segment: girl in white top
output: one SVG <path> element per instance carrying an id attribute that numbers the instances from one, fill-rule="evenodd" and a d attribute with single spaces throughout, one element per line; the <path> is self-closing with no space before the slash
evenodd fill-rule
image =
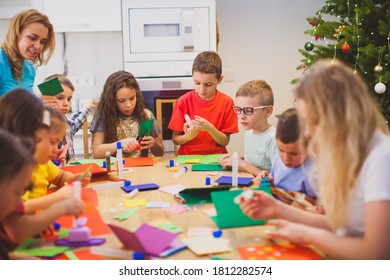
<path id="1" fill-rule="evenodd" d="M 295 95 L 300 122 L 302 139 L 308 144 L 309 151 L 314 151 L 316 155 L 315 160 L 316 179 L 319 186 L 321 201 L 325 210 L 325 215 L 320 215 L 301 210 L 279 202 L 263 192 L 257 192 L 252 199 L 246 201 L 242 200 L 240 205 L 244 213 L 253 218 L 261 219 L 275 217 L 267 223 L 276 226 L 275 230 L 269 234 L 269 238 L 283 238 L 295 243 L 311 243 L 328 255 L 329 258 L 346 259 L 390 259 L 390 184 L 387 165 L 390 159 L 390 139 L 387 125 L 362 78 L 351 69 L 338 61 L 322 60 L 310 67 L 295 89 Z"/>

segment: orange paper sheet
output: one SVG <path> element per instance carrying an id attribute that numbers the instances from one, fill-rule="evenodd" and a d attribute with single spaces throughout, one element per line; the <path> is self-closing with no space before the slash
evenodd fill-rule
<path id="1" fill-rule="evenodd" d="M 110 234 L 112 233 L 108 226 L 103 222 L 99 213 L 96 208 L 98 205 L 98 201 L 96 193 L 92 188 L 83 188 L 81 194 L 83 200 L 85 204 L 84 210 L 81 216 L 87 217 L 88 219 L 86 226 L 91 229 L 91 236 L 97 236 L 106 234 Z M 67 228 L 69 229 L 73 227 L 73 216 L 63 216 L 57 220 L 63 228 Z"/>
<path id="2" fill-rule="evenodd" d="M 71 165 L 60 168 L 65 171 L 68 171 L 74 174 L 81 173 L 83 173 L 88 167 L 88 166 L 92 165 L 92 167 L 90 171 L 92 174 L 92 176 L 97 175 L 107 174 L 107 170 L 105 169 L 104 169 L 95 163 L 90 163 L 86 164 L 83 164 Z"/>
<path id="3" fill-rule="evenodd" d="M 80 260 L 102 260 L 104 259 L 102 256 L 93 254 L 91 253 L 89 248 L 87 249 L 85 249 L 77 251 L 73 251 L 73 252 L 77 257 Z M 62 254 L 55 258 L 57 260 L 69 260 L 69 258 L 64 254 Z"/>
<path id="4" fill-rule="evenodd" d="M 302 246 L 290 244 L 285 244 L 283 245 L 277 245 L 257 246 L 253 246 L 243 247 L 237 248 L 242 258 L 246 260 L 318 260 L 322 258 L 312 250 L 308 248 Z"/>
<path id="5" fill-rule="evenodd" d="M 124 158 L 125 161 L 124 166 L 125 167 L 131 167 L 148 166 L 152 166 L 154 165 L 153 158 L 151 157 L 140 157 L 138 158 Z"/>

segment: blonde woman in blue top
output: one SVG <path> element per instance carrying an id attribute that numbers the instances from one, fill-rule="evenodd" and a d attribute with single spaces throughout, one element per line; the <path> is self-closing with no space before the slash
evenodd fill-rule
<path id="1" fill-rule="evenodd" d="M 35 67 L 43 64 L 47 64 L 54 51 L 55 43 L 55 39 L 53 27 L 48 18 L 48 17 L 33 9 L 21 12 L 14 16 L 10 23 L 5 40 L 1 46 L 0 53 L 0 97 L 9 91 L 17 87 L 21 87 L 29 90 L 32 92 L 36 71 Z"/>

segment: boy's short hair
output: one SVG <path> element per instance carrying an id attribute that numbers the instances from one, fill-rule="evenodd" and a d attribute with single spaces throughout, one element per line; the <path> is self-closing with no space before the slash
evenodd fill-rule
<path id="1" fill-rule="evenodd" d="M 192 74 L 195 72 L 199 72 L 209 74 L 215 74 L 218 80 L 221 78 L 222 72 L 222 62 L 220 57 L 216 52 L 212 51 L 206 51 L 199 54 L 198 54 L 193 63 L 192 70 Z"/>
<path id="2" fill-rule="evenodd" d="M 73 83 L 65 76 L 60 74 L 54 74 L 52 75 L 47 77 L 44 81 L 48 81 L 52 80 L 56 78 L 58 78 L 59 82 L 63 85 L 67 86 L 68 87 L 73 91 L 75 90 L 74 87 Z"/>
<path id="3" fill-rule="evenodd" d="M 299 137 L 299 128 L 297 112 L 295 108 L 290 108 L 283 112 L 280 116 L 277 124 L 276 131 L 276 139 L 280 141 L 285 144 L 289 144 L 298 141 Z"/>
<path id="4" fill-rule="evenodd" d="M 265 81 L 261 80 L 253 80 L 244 84 L 240 87 L 236 93 L 236 97 L 242 96 L 245 97 L 258 97 L 261 106 L 266 105 L 274 105 L 274 101 L 272 89 L 271 88 Z"/>

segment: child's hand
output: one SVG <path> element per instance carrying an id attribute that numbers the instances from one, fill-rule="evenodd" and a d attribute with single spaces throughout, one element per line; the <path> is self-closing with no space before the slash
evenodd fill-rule
<path id="1" fill-rule="evenodd" d="M 134 138 L 125 138 L 127 139 L 122 139 L 121 141 L 123 149 L 129 152 L 133 152 L 141 148 L 141 146 L 139 142 Z"/>
<path id="2" fill-rule="evenodd" d="M 84 187 L 87 186 L 90 182 L 92 177 L 92 173 L 90 172 L 88 172 L 88 173 L 84 175 L 84 173 L 84 172 L 82 173 L 74 174 L 73 180 L 72 182 L 79 180 L 81 176 L 85 175 L 84 176 L 81 180 L 81 184 L 83 188 Z"/>
<path id="3" fill-rule="evenodd" d="M 192 122 L 194 126 L 200 130 L 209 132 L 210 131 L 215 128 L 209 121 L 199 116 L 194 115 L 195 119 Z"/>
<path id="4" fill-rule="evenodd" d="M 268 177 L 268 181 L 272 186 L 273 184 L 273 178 L 269 173 L 268 171 L 264 170 L 262 171 L 255 177 L 254 181 L 256 184 L 260 184 L 262 182 L 262 178 L 264 178 Z"/>
<path id="5" fill-rule="evenodd" d="M 90 172 L 88 172 L 81 181 L 81 183 L 82 187 L 86 187 L 90 182 L 92 178 L 92 173 Z"/>
<path id="6" fill-rule="evenodd" d="M 58 202 L 57 206 L 60 207 L 62 207 L 63 211 L 63 215 L 78 216 L 83 212 L 84 207 L 84 203 L 81 199 L 77 199 L 72 196 L 68 198 L 59 202 Z"/>
<path id="7" fill-rule="evenodd" d="M 59 106 L 58 108 L 58 102 L 57 98 L 53 96 L 41 95 L 40 97 L 42 101 L 44 104 L 45 105 L 54 109 L 58 110 Z"/>
<path id="8" fill-rule="evenodd" d="M 226 155 L 224 156 L 223 156 L 218 159 L 218 163 L 225 169 L 231 169 L 232 165 L 232 157 L 230 155 Z"/>
<path id="9" fill-rule="evenodd" d="M 66 183 L 65 183 L 64 187 L 58 189 L 58 190 L 51 194 L 51 195 L 55 196 L 57 201 L 60 201 L 68 198 L 72 196 L 73 194 L 73 188 Z"/>
<path id="10" fill-rule="evenodd" d="M 199 129 L 197 127 L 193 126 L 191 127 L 185 122 L 183 126 L 184 136 L 185 134 L 188 139 L 188 141 L 189 141 L 196 137 L 199 132 Z"/>
<path id="11" fill-rule="evenodd" d="M 144 136 L 143 138 L 142 136 L 140 143 L 139 142 L 140 146 L 140 149 L 143 150 L 151 149 L 154 145 L 155 143 L 155 139 L 151 136 Z"/>
<path id="12" fill-rule="evenodd" d="M 221 156 L 218 160 L 218 163 L 225 169 L 230 169 L 232 166 L 232 160 L 230 155 L 223 155 L 225 156 Z"/>

